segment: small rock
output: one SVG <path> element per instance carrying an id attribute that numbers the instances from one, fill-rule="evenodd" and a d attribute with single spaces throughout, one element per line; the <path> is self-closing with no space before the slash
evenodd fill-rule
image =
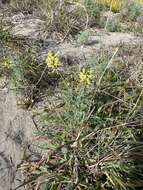
<path id="1" fill-rule="evenodd" d="M 45 23 L 45 22 L 39 19 L 27 19 L 22 21 L 21 21 L 15 24 L 15 25 L 12 29 L 12 34 L 16 36 L 20 36 L 34 38 L 38 38 L 40 34 L 40 30 L 41 32 L 43 27 Z"/>

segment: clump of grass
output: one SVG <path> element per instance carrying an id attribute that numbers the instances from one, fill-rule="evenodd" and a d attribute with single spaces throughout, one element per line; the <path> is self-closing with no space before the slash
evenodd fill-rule
<path id="1" fill-rule="evenodd" d="M 89 26 L 95 26 L 99 24 L 100 17 L 102 12 L 103 12 L 104 8 L 98 1 L 90 0 L 84 0 L 84 5 L 87 11 L 89 19 Z"/>
<path id="2" fill-rule="evenodd" d="M 120 18 L 115 16 L 116 17 L 112 17 L 114 18 L 108 20 L 107 22 L 106 29 L 111 32 L 121 32 L 122 30 Z"/>
<path id="3" fill-rule="evenodd" d="M 142 174 L 142 165 L 139 165 L 139 159 L 137 164 L 136 159 L 142 156 L 142 145 L 139 140 L 142 135 L 142 107 L 143 103 L 142 98 L 143 92 L 141 87 L 136 83 L 132 83 L 130 79 L 130 73 L 128 72 L 130 65 L 122 59 L 120 59 L 120 51 L 116 50 L 113 55 L 96 58 L 95 62 L 93 62 L 80 70 L 76 68 L 66 75 L 61 74 L 60 93 L 59 97 L 61 104 L 56 106 L 53 101 L 51 103 L 52 107 L 46 109 L 44 116 L 45 122 L 47 122 L 47 127 L 44 127 L 44 130 L 37 133 L 38 138 L 48 139 L 48 143 L 43 146 L 47 153 L 44 157 L 36 163 L 33 163 L 34 167 L 29 164 L 29 166 L 32 170 L 31 176 L 34 177 L 35 186 L 40 187 L 42 183 L 46 183 L 46 189 L 95 189 L 112 190 L 116 189 L 127 190 L 134 189 L 137 187 L 142 187 L 142 183 L 143 179 Z M 41 176 L 43 177 L 44 181 L 40 181 Z M 39 179 L 37 184 L 35 178 Z M 84 82 L 90 79 L 89 82 Z"/>
<path id="4" fill-rule="evenodd" d="M 71 35 L 77 34 L 77 32 L 81 30 L 87 26 L 88 22 L 88 15 L 85 6 L 77 2 L 73 1 L 62 1 L 61 3 L 56 1 L 50 1 L 46 2 L 46 0 L 41 7 L 45 14 L 43 15 L 47 21 L 47 24 L 45 30 L 49 32 L 49 34 L 54 31 L 57 33 L 63 33 L 61 34 L 66 35 L 73 34 Z"/>
<path id="5" fill-rule="evenodd" d="M 62 1 L 52 0 L 47 1 L 45 0 L 40 1 L 32 0 L 29 1 L 25 0 L 22 3 L 16 0 L 13 0 L 11 4 L 16 10 L 20 10 L 26 12 L 31 12 L 37 10 L 42 19 L 46 20 L 47 21 L 45 27 L 45 32 L 47 36 L 51 35 L 54 31 L 57 35 L 62 34 L 64 38 L 64 36 L 72 35 L 76 35 L 79 31 L 86 29 L 89 26 L 97 25 L 99 21 L 100 15 L 103 8 L 100 3 L 97 2 L 93 0 L 87 0 L 81 1 L 71 0 L 73 1 L 65 0 Z"/>
<path id="6" fill-rule="evenodd" d="M 84 45 L 88 43 L 89 41 L 89 32 L 87 31 L 82 31 L 84 32 L 80 32 L 77 36 L 77 44 L 80 45 Z"/>
<path id="7" fill-rule="evenodd" d="M 32 13 L 37 7 L 37 5 L 38 1 L 36 0 L 25 0 L 21 1 L 17 0 L 10 0 L 10 6 L 13 11 L 20 11 L 26 13 Z M 42 1 L 40 0 L 39 3 L 42 3 Z"/>
<path id="8" fill-rule="evenodd" d="M 134 2 L 132 3 L 128 6 L 128 13 L 127 14 L 130 20 L 135 21 L 136 21 L 137 18 L 142 14 L 143 8 L 139 3 Z"/>
<path id="9" fill-rule="evenodd" d="M 5 43 L 9 42 L 12 38 L 12 36 L 8 30 L 3 30 L 3 28 L 0 28 L 0 43 Z"/>
<path id="10" fill-rule="evenodd" d="M 0 29 L 0 55 L 1 55 L 0 60 L 0 75 L 2 76 L 7 75 L 5 76 L 9 76 L 11 69 L 11 67 L 13 63 L 13 59 L 11 57 L 13 56 L 9 55 L 7 48 L 8 50 L 8 45 L 11 41 L 13 37 L 12 36 L 8 30 L 3 30 L 2 26 Z"/>

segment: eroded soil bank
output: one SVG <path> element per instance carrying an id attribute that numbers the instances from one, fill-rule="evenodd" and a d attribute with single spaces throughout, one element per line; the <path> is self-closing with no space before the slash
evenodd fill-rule
<path id="1" fill-rule="evenodd" d="M 30 116 L 28 112 L 17 107 L 17 102 L 15 94 L 8 88 L 10 87 L 4 87 L 5 83 L 4 84 L 1 80 L 0 91 L 0 189 L 3 190 L 9 190 L 14 188 L 20 184 L 22 179 L 22 174 L 19 173 L 21 172 L 17 172 L 17 168 L 18 166 L 22 161 L 23 160 L 25 151 L 31 148 L 33 135 L 34 127 L 34 125 Z"/>

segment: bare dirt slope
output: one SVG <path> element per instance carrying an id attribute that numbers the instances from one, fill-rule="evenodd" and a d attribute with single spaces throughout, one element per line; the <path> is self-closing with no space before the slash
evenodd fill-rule
<path id="1" fill-rule="evenodd" d="M 22 176 L 16 172 L 18 164 L 20 164 L 23 158 L 23 155 L 26 148 L 31 145 L 34 127 L 33 123 L 30 117 L 28 112 L 18 108 L 17 105 L 17 101 L 15 96 L 7 87 L 3 88 L 1 84 L 0 91 L 0 190 L 10 190 L 17 186 L 22 178 Z"/>

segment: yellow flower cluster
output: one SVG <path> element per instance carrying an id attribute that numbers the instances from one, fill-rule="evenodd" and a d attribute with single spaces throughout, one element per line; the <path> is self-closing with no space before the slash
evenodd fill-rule
<path id="1" fill-rule="evenodd" d="M 80 82 L 82 82 L 88 85 L 90 85 L 92 81 L 93 75 L 93 70 L 89 69 L 87 69 L 83 68 L 79 74 Z"/>
<path id="2" fill-rule="evenodd" d="M 137 3 L 139 3 L 143 4 L 143 0 L 136 0 Z"/>
<path id="3" fill-rule="evenodd" d="M 109 6 L 112 11 L 117 12 L 121 10 L 123 4 L 123 0 L 101 0 L 101 3 L 106 6 L 107 6 L 108 8 Z"/>
<path id="4" fill-rule="evenodd" d="M 4 66 L 8 68 L 10 68 L 14 65 L 12 60 L 10 59 L 6 59 L 3 63 Z"/>
<path id="5" fill-rule="evenodd" d="M 49 68 L 53 69 L 51 70 L 56 70 L 61 66 L 59 52 L 55 53 L 53 52 L 49 52 L 47 57 L 46 62 Z"/>

